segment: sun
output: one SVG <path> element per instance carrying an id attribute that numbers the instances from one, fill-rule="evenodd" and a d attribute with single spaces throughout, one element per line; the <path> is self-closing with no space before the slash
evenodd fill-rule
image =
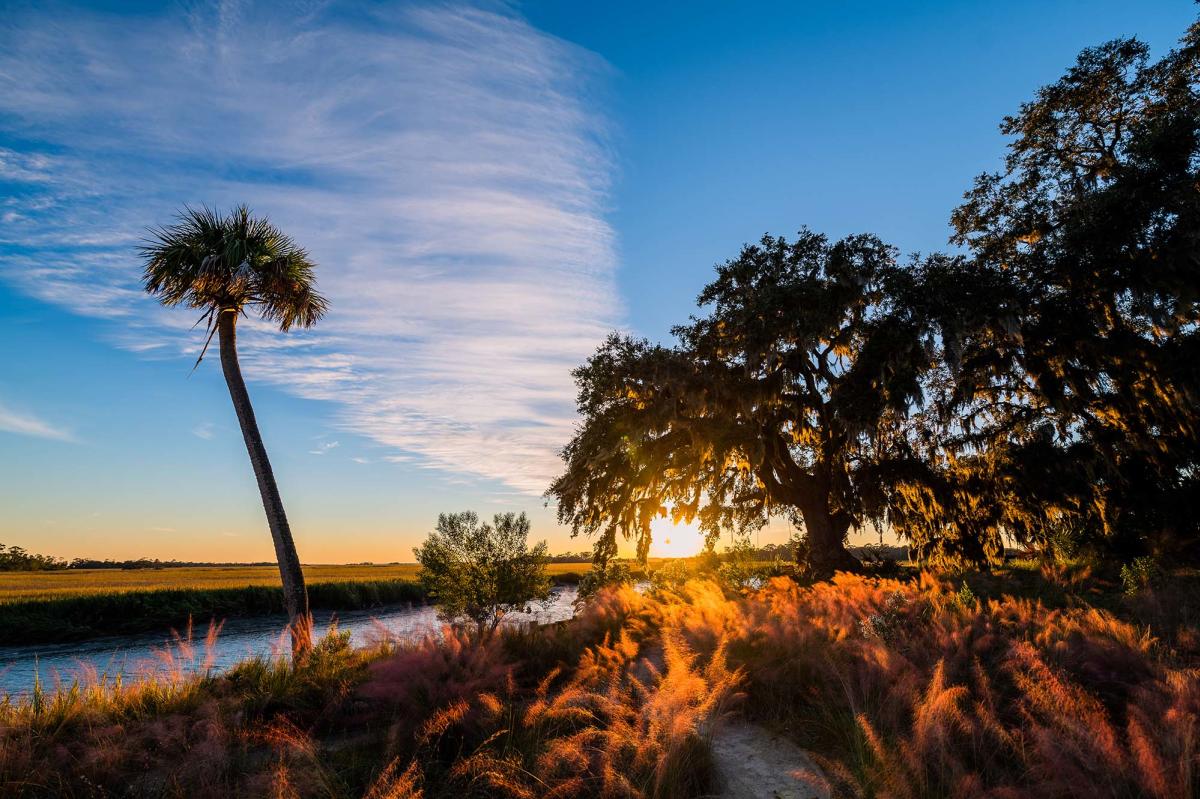
<path id="1" fill-rule="evenodd" d="M 652 539 L 649 553 L 650 557 L 673 558 L 690 557 L 699 553 L 704 547 L 704 536 L 694 523 L 684 523 L 674 524 L 669 517 L 655 518 L 651 525 L 651 535 Z"/>

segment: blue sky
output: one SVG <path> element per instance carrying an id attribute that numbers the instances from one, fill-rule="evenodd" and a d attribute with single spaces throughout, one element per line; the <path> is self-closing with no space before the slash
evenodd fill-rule
<path id="1" fill-rule="evenodd" d="M 188 376 L 200 340 L 187 313 L 158 309 L 138 292 L 135 245 L 146 225 L 165 223 L 182 203 L 248 204 L 270 216 L 316 255 L 334 311 L 315 332 L 283 336 L 251 327 L 244 335 L 244 367 L 303 558 L 310 562 L 406 560 L 441 510 L 527 510 L 553 550 L 585 548 L 557 529 L 540 496 L 573 425 L 570 370 L 614 327 L 658 339 L 687 316 L 713 265 L 765 231 L 875 232 L 907 252 L 945 248 L 948 214 L 975 173 L 996 167 L 1004 147 L 997 122 L 1071 63 L 1079 48 L 1135 33 L 1162 53 L 1196 14 L 1190 2 L 934 3 L 570 3 L 546 1 L 507 4 L 174 3 L 5 3 L 0 26 L 0 533 L 0 541 L 60 555 L 242 560 L 272 557 L 260 506 L 219 369 L 210 361 Z"/>

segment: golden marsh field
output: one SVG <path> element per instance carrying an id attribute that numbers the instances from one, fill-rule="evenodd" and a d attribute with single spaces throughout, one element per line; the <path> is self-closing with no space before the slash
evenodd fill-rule
<path id="1" fill-rule="evenodd" d="M 28 572 L 0 572 L 0 604 L 43 599 L 58 599 L 99 594 L 125 593 L 138 591 L 239 588 L 249 586 L 278 586 L 280 577 L 276 566 L 215 566 L 150 569 L 105 569 Z M 308 584 L 403 580 L 415 582 L 418 566 L 414 563 L 382 565 L 313 565 L 303 567 Z M 550 563 L 546 569 L 551 576 L 574 572 L 586 572 L 590 565 L 586 563 Z"/>

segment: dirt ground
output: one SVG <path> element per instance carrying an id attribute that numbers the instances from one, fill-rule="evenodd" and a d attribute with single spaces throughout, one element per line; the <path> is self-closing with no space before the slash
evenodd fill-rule
<path id="1" fill-rule="evenodd" d="M 831 799 L 830 786 L 821 771 L 805 751 L 786 740 L 760 727 L 742 723 L 732 723 L 718 728 L 712 740 L 712 750 L 721 782 L 720 799 Z"/>

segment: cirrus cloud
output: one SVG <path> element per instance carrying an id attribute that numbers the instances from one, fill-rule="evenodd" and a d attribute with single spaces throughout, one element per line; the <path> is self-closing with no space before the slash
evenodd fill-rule
<path id="1" fill-rule="evenodd" d="M 30 413 L 17 410 L 0 403 L 0 432 L 4 432 L 66 442 L 71 442 L 75 440 L 70 431 Z"/>
<path id="2" fill-rule="evenodd" d="M 161 356 L 164 344 L 193 359 L 199 342 L 185 332 L 194 319 L 155 307 L 139 290 L 134 247 L 146 225 L 165 222 L 184 201 L 226 207 L 242 201 L 269 215 L 315 254 L 332 311 L 317 330 L 284 337 L 250 322 L 244 337 L 246 374 L 304 397 L 335 403 L 340 426 L 385 446 L 392 460 L 500 482 L 523 493 L 541 493 L 557 469 L 556 451 L 570 436 L 573 422 L 571 370 L 619 320 L 613 235 L 604 218 L 612 164 L 595 98 L 607 67 L 594 55 L 540 32 L 512 13 L 468 6 L 223 3 L 179 13 L 131 17 L 44 6 L 16 13 L 0 33 L 0 269 L 0 278 L 20 290 L 81 314 L 121 321 L 118 345 Z"/>

